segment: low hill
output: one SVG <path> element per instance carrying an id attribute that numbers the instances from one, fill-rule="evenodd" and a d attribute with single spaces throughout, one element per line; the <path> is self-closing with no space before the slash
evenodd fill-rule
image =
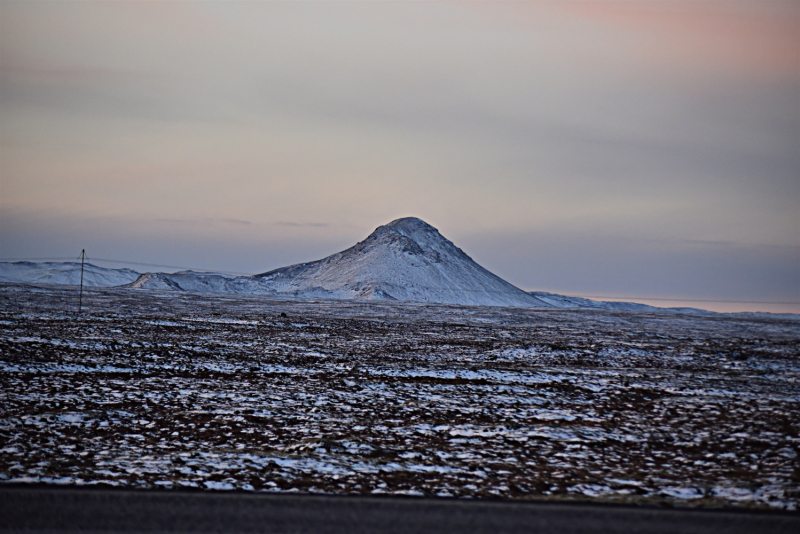
<path id="1" fill-rule="evenodd" d="M 79 285 L 81 276 L 81 262 L 33 262 L 23 261 L 21 262 L 0 262 L 0 282 L 18 282 L 36 284 L 59 285 Z M 89 287 L 102 287 L 119 286 L 131 283 L 139 277 L 140 273 L 130 269 L 111 269 L 97 266 L 90 263 L 84 263 L 84 270 L 83 285 Z"/>

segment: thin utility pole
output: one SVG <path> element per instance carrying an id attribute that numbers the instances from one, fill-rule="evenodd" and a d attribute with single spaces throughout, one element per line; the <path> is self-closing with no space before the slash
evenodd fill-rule
<path id="1" fill-rule="evenodd" d="M 78 312 L 80 315 L 82 304 L 82 295 L 83 277 L 84 265 L 85 253 L 85 249 L 82 249 L 81 256 L 81 272 L 80 281 L 79 304 L 79 308 Z"/>

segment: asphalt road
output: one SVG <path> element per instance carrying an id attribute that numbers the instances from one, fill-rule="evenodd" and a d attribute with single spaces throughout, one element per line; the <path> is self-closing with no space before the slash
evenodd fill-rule
<path id="1" fill-rule="evenodd" d="M 38 531 L 42 532 L 236 532 L 303 533 L 390 533 L 413 532 L 460 533 L 683 533 L 800 533 L 800 514 L 760 512 L 658 509 L 601 505 L 407 498 L 291 495 L 163 491 L 138 491 L 0 486 L 0 532 Z"/>

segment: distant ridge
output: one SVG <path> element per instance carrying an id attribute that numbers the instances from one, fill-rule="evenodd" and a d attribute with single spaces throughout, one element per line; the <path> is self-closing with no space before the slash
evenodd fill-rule
<path id="1" fill-rule="evenodd" d="M 78 285 L 80 281 L 81 262 L 39 262 L 19 261 L 17 262 L 0 262 L 0 282 L 18 282 L 51 285 Z M 88 287 L 110 287 L 128 284 L 136 280 L 141 274 L 131 269 L 116 269 L 100 267 L 86 262 L 85 267 L 84 285 Z"/>
<path id="2" fill-rule="evenodd" d="M 212 294 L 272 295 L 280 297 L 404 301 L 462 305 L 476 305 L 646 312 L 696 313 L 709 314 L 716 313 L 694 308 L 661 308 L 633 302 L 605 302 L 544 292 L 525 292 L 483 268 L 435 228 L 419 218 L 405 217 L 379 227 L 364 240 L 345 250 L 316 261 L 292 265 L 252 276 L 240 276 L 210 272 L 181 271 L 172 273 L 153 272 L 139 273 L 133 270 L 104 268 L 87 263 L 84 285 L 91 287 L 113 287 Z M 80 262 L 0 262 L 0 283 L 22 283 L 52 285 L 78 285 L 80 276 Z M 798 314 L 774 314 L 763 312 L 738 312 L 731 316 L 800 319 Z"/>
<path id="3" fill-rule="evenodd" d="M 638 311 L 660 311 L 667 310 L 676 312 L 693 313 L 713 313 L 702 309 L 687 307 L 661 308 L 641 303 L 616 301 L 597 301 L 579 297 L 573 297 L 545 292 L 530 292 L 528 293 L 548 303 L 555 307 L 569 309 L 573 308 L 611 310 Z"/>

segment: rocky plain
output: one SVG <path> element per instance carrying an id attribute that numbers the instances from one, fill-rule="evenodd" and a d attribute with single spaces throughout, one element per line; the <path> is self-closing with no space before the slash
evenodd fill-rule
<path id="1" fill-rule="evenodd" d="M 209 295 L 112 288 L 84 290 L 82 312 L 77 314 L 77 288 L 1 284 L 0 297 L 0 484 L 90 485 L 143 488 L 427 496 L 452 498 L 570 500 L 679 506 L 797 509 L 800 501 L 800 321 L 790 318 L 572 309 L 546 309 Z"/>

